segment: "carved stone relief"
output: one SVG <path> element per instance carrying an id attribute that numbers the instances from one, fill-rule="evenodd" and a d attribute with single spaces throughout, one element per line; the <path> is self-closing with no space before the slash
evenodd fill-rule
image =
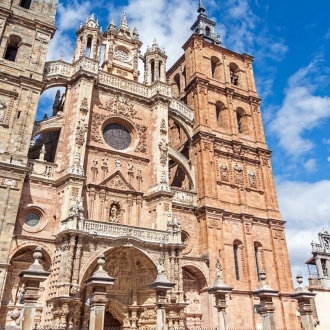
<path id="1" fill-rule="evenodd" d="M 6 117 L 6 111 L 8 107 L 8 105 L 6 101 L 2 100 L 0 100 L 0 123 L 3 123 Z"/>
<path id="2" fill-rule="evenodd" d="M 167 144 L 166 139 L 163 138 L 161 142 L 159 142 L 160 156 L 160 162 L 164 167 L 167 163 L 168 157 L 168 142 Z"/>
<path id="3" fill-rule="evenodd" d="M 243 168 L 239 165 L 237 164 L 233 166 L 234 171 L 235 183 L 238 184 L 242 184 L 244 183 L 243 172 Z"/>

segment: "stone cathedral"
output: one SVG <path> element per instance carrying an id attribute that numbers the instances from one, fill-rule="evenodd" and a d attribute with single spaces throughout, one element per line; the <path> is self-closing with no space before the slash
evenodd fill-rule
<path id="1" fill-rule="evenodd" d="M 112 278 L 112 283 L 105 287 L 99 308 L 103 309 L 103 326 L 124 329 L 154 329 L 158 318 L 164 316 L 161 329 L 182 329 L 217 328 L 219 310 L 223 311 L 228 327 L 232 329 L 262 329 L 264 316 L 271 315 L 270 325 L 280 329 L 300 329 L 296 301 L 292 296 L 294 291 L 282 218 L 279 211 L 270 160 L 271 154 L 267 147 L 252 67 L 253 57 L 223 48 L 215 31 L 215 22 L 209 19 L 201 1 L 191 35 L 183 46 L 183 54 L 170 69 L 166 68 L 167 54 L 155 41 L 143 55 L 137 29 L 130 29 L 125 13 L 120 22 L 111 21 L 104 33 L 93 15 L 77 29 L 75 50 L 70 63 L 62 59 L 46 62 L 48 45 L 55 32 L 55 15 L 58 0 L 0 0 L 0 308 L 0 328 L 15 320 L 18 325 L 25 306 L 27 287 L 20 274 L 37 263 L 48 275 L 40 284 L 34 308 L 33 321 L 36 329 L 99 329 L 91 325 L 95 289 L 89 280 L 101 272 Z M 60 88 L 55 97 L 51 116 L 35 121 L 40 95 L 49 88 Z M 160 304 L 155 283 L 161 274 L 169 284 Z M 214 284 L 218 280 L 227 288 L 224 300 L 217 302 Z M 139 80 L 139 62 L 145 66 Z"/>

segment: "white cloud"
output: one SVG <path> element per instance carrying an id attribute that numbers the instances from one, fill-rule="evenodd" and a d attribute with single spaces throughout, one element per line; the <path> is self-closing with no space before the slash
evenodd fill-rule
<path id="1" fill-rule="evenodd" d="M 316 159 L 312 158 L 310 159 L 309 159 L 303 164 L 306 171 L 310 173 L 316 172 L 318 169 L 318 167 Z"/>
<path id="2" fill-rule="evenodd" d="M 277 189 L 279 204 L 283 219 L 287 221 L 286 231 L 286 235 L 292 269 L 293 278 L 299 273 L 303 273 L 306 281 L 307 275 L 307 267 L 305 263 L 311 256 L 311 241 L 317 242 L 318 235 L 323 228 L 330 229 L 329 213 L 330 211 L 330 199 L 329 195 L 330 187 L 330 179 L 313 183 L 295 181 L 277 181 Z"/>
<path id="3" fill-rule="evenodd" d="M 280 146 L 292 157 L 297 158 L 312 149 L 314 144 L 312 140 L 304 137 L 304 133 L 313 129 L 321 125 L 323 121 L 330 117 L 330 96 L 321 96 L 315 95 L 315 89 L 318 87 L 317 80 L 320 61 L 317 59 L 308 66 L 301 69 L 288 79 L 288 87 L 285 91 L 285 98 L 275 117 L 269 125 L 270 131 L 278 138 Z"/>
<path id="4" fill-rule="evenodd" d="M 322 142 L 324 144 L 330 144 L 330 139 L 323 139 Z"/>
<path id="5" fill-rule="evenodd" d="M 330 162 L 330 157 L 327 157 L 328 162 Z"/>
<path id="6" fill-rule="evenodd" d="M 66 6 L 59 2 L 58 9 L 58 25 L 62 31 L 73 29 L 77 29 L 80 23 L 84 23 L 84 22 L 91 14 L 90 10 L 92 9 L 90 1 L 84 1 L 80 3 L 76 0 L 70 2 L 66 2 Z"/>

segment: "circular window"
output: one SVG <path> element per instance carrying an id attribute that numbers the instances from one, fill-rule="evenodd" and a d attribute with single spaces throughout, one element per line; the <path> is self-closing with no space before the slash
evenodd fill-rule
<path id="1" fill-rule="evenodd" d="M 24 230 L 28 232 L 35 233 L 39 232 L 45 228 L 48 222 L 47 217 L 44 210 L 36 206 L 30 206 L 21 212 L 19 216 L 19 224 L 22 228 Z"/>
<path id="2" fill-rule="evenodd" d="M 103 133 L 104 139 L 107 144 L 114 149 L 118 150 L 122 150 L 126 149 L 130 146 L 132 139 L 130 131 L 127 128 L 120 124 L 116 123 L 111 123 L 104 127 Z"/>
<path id="3" fill-rule="evenodd" d="M 36 213 L 30 212 L 32 213 L 29 213 L 25 216 L 24 221 L 25 224 L 31 227 L 34 227 L 38 225 L 40 221 L 40 216 Z"/>

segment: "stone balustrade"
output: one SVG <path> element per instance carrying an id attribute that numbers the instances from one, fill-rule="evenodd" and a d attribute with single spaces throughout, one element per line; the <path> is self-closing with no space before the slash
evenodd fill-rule
<path id="1" fill-rule="evenodd" d="M 172 192 L 174 192 L 173 201 L 174 202 L 178 203 L 192 206 L 196 205 L 197 194 L 192 192 L 181 190 L 171 188 Z"/>
<path id="2" fill-rule="evenodd" d="M 151 85 L 151 86 L 149 89 L 149 97 L 152 97 L 158 94 L 162 94 L 160 95 L 171 97 L 171 89 L 169 85 L 159 81 L 158 81 Z"/>
<path id="3" fill-rule="evenodd" d="M 124 89 L 129 92 L 135 94 L 142 96 L 148 97 L 149 95 L 149 87 L 145 85 L 132 81 L 127 80 L 110 74 L 102 71 L 100 71 L 99 74 L 99 83 L 112 87 L 122 89 Z"/>
<path id="4" fill-rule="evenodd" d="M 312 252 L 319 252 L 326 253 L 330 253 L 330 248 L 326 248 L 321 245 L 322 244 L 316 243 L 311 243 L 312 247 Z"/>
<path id="5" fill-rule="evenodd" d="M 71 77 L 72 69 L 72 65 L 68 63 L 61 61 L 52 61 L 50 62 L 46 62 L 44 70 L 44 79 L 51 78 L 51 77 L 60 75 L 68 78 Z"/>
<path id="6" fill-rule="evenodd" d="M 180 115 L 187 121 L 191 124 L 193 124 L 194 120 L 194 111 L 184 103 L 176 99 L 172 99 L 170 106 L 170 109 Z"/>
<path id="7" fill-rule="evenodd" d="M 55 164 L 39 160 L 31 160 L 31 158 L 28 162 L 28 165 L 30 169 L 31 176 L 34 177 L 44 178 L 49 179 L 53 179 L 55 171 L 57 167 Z"/>
<path id="8" fill-rule="evenodd" d="M 126 237 L 130 237 L 142 240 L 143 241 L 155 243 L 168 243 L 172 241 L 168 232 L 143 228 L 124 225 L 118 224 L 95 221 L 85 220 L 83 230 L 88 232 L 90 234 L 115 238 Z"/>

